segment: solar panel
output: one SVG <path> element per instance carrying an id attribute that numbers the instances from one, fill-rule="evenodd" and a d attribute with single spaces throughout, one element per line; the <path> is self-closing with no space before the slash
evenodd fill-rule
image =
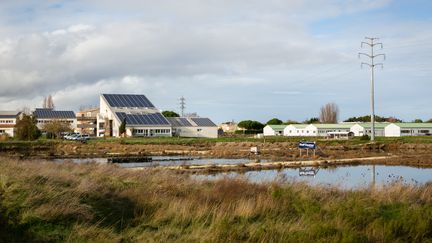
<path id="1" fill-rule="evenodd" d="M 49 109 L 43 109 L 37 108 L 34 112 L 34 114 L 37 118 L 42 119 L 73 119 L 77 117 L 73 111 L 60 111 Z"/>
<path id="2" fill-rule="evenodd" d="M 127 114 L 123 112 L 116 112 L 116 114 L 120 121 L 124 121 L 122 120 L 126 118 L 126 124 L 135 125 L 154 125 L 158 126 L 163 125 L 170 125 L 170 124 L 160 113 L 146 114 Z"/>
<path id="3" fill-rule="evenodd" d="M 144 107 L 155 108 L 155 106 L 149 101 L 145 95 L 120 94 L 103 94 L 103 95 L 105 99 L 111 107 Z"/>
<path id="4" fill-rule="evenodd" d="M 213 123 L 210 119 L 206 118 L 191 118 L 192 121 L 198 125 L 196 126 L 205 126 L 203 127 L 207 126 L 212 127 L 217 125 Z"/>

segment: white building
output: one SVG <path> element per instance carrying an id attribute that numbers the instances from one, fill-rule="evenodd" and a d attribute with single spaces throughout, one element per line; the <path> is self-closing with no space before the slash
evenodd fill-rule
<path id="1" fill-rule="evenodd" d="M 263 132 L 264 136 L 280 136 L 284 135 L 284 129 L 288 126 L 286 125 L 267 125 L 263 128 Z"/>
<path id="2" fill-rule="evenodd" d="M 218 126 L 209 119 L 208 118 L 188 117 L 166 117 L 166 118 L 172 126 L 172 130 L 173 136 L 186 137 L 195 137 L 214 138 L 218 138 Z"/>
<path id="3" fill-rule="evenodd" d="M 17 120 L 18 119 L 21 112 L 13 111 L 0 111 L 0 135 L 4 135 L 5 134 L 8 136 L 13 137 L 15 133 L 15 128 Z"/>
<path id="4" fill-rule="evenodd" d="M 56 110 L 49 108 L 36 108 L 36 109 L 33 113 L 37 120 L 37 127 L 42 130 L 43 130 L 44 124 L 49 123 L 55 121 L 59 121 L 64 122 L 70 124 L 70 127 L 74 130 L 78 129 L 77 128 L 77 119 L 75 113 L 72 111 L 66 111 Z"/>
<path id="5" fill-rule="evenodd" d="M 129 94 L 102 94 L 100 97 L 100 112 L 97 117 L 97 136 L 111 136 L 118 137 L 122 134 L 119 133 L 119 128 L 124 120 L 126 124 L 126 136 L 132 136 L 159 137 L 168 137 L 172 136 L 172 132 L 171 125 L 168 121 L 153 104 L 149 101 L 145 95 Z"/>
<path id="6" fill-rule="evenodd" d="M 329 133 L 349 133 L 352 125 L 348 124 L 289 124 L 284 130 L 284 135 L 287 136 L 318 136 L 325 137 L 329 136 Z"/>
<path id="7" fill-rule="evenodd" d="M 284 136 L 316 136 L 316 133 L 315 135 L 312 133 L 313 129 L 311 126 L 312 125 L 304 124 L 289 124 L 291 125 L 287 125 L 284 129 L 284 133 L 283 131 Z"/>
<path id="8" fill-rule="evenodd" d="M 385 136 L 388 137 L 392 137 L 411 136 L 418 136 L 431 135 L 432 133 L 432 123 L 391 123 L 385 127 Z"/>
<path id="9" fill-rule="evenodd" d="M 372 124 L 373 123 L 357 123 L 353 125 L 352 126 L 350 130 L 354 133 L 354 136 L 361 136 L 366 135 L 371 136 Z M 375 123 L 375 136 L 385 136 L 385 127 L 389 125 L 391 123 L 383 122 L 379 122 Z"/>

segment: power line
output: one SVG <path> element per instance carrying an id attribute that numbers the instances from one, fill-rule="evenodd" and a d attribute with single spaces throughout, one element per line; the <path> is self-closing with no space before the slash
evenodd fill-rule
<path id="1" fill-rule="evenodd" d="M 370 52 L 369 54 L 365 53 L 358 53 L 358 57 L 365 56 L 370 59 L 370 62 L 363 62 L 361 63 L 361 67 L 363 67 L 363 65 L 369 66 L 371 71 L 371 125 L 372 123 L 371 130 L 371 141 L 375 141 L 375 117 L 374 96 L 374 70 L 376 66 L 381 66 L 383 69 L 383 63 L 376 63 L 375 64 L 374 59 L 381 56 L 385 61 L 386 55 L 381 53 L 377 54 L 374 54 L 374 49 L 376 46 L 380 46 L 382 50 L 383 48 L 383 43 L 374 42 L 380 38 L 368 37 L 364 38 L 368 41 L 366 42 L 361 42 L 361 47 L 362 49 L 364 45 L 366 45 L 370 47 Z"/>

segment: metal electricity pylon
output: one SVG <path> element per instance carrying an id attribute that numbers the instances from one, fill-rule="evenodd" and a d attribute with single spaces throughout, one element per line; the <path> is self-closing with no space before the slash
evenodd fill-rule
<path id="1" fill-rule="evenodd" d="M 364 38 L 368 41 L 366 42 L 361 42 L 361 47 L 362 49 L 364 45 L 366 45 L 370 47 L 370 52 L 369 54 L 365 53 L 358 53 L 358 57 L 362 56 L 362 55 L 367 57 L 370 59 L 370 63 L 366 62 L 362 62 L 360 66 L 366 65 L 370 67 L 371 71 L 371 125 L 372 123 L 371 130 L 371 141 L 375 141 L 375 117 L 374 96 L 374 70 L 376 66 L 381 66 L 382 69 L 384 64 L 380 63 L 375 63 L 374 60 L 377 57 L 382 56 L 385 61 L 385 57 L 386 58 L 385 54 L 380 53 L 375 55 L 374 50 L 375 46 L 380 46 L 382 50 L 383 48 L 383 43 L 374 42 L 380 38 L 376 38 L 366 37 Z"/>
<path id="2" fill-rule="evenodd" d="M 182 96 L 180 99 L 180 106 L 181 112 L 181 116 L 184 117 L 184 111 L 186 107 L 186 99 Z"/>

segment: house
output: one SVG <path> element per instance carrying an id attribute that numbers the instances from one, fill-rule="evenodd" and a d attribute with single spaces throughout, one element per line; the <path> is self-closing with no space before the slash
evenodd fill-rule
<path id="1" fill-rule="evenodd" d="M 87 134 L 92 136 L 96 136 L 97 128 L 97 115 L 100 113 L 99 108 L 90 108 L 88 109 L 83 109 L 80 111 L 76 113 L 77 121 L 77 132 L 79 132 L 82 134 Z"/>
<path id="2" fill-rule="evenodd" d="M 6 135 L 12 137 L 14 136 L 15 132 L 15 128 L 17 120 L 19 117 L 21 113 L 22 112 L 14 111 L 0 111 L 0 135 Z"/>
<path id="3" fill-rule="evenodd" d="M 237 130 L 238 130 L 237 122 L 236 124 L 233 120 L 232 122 L 227 122 L 219 124 L 218 128 L 222 130 L 224 134 L 225 133 L 233 133 Z"/>
<path id="4" fill-rule="evenodd" d="M 350 131 L 354 133 L 354 136 L 361 136 L 366 135 L 371 136 L 372 124 L 373 123 L 357 123 L 351 126 Z M 391 123 L 383 122 L 376 122 L 375 125 L 375 136 L 385 136 L 385 127 L 389 125 Z"/>
<path id="5" fill-rule="evenodd" d="M 284 134 L 284 130 L 287 125 L 267 125 L 263 128 L 263 132 L 264 136 L 283 136 Z"/>
<path id="6" fill-rule="evenodd" d="M 51 108 L 36 108 L 33 114 L 36 117 L 37 121 L 37 127 L 41 130 L 43 130 L 44 124 L 49 123 L 55 121 L 59 121 L 64 122 L 70 124 L 71 129 L 76 130 L 77 126 L 77 119 L 75 114 L 73 111 L 69 111 L 55 110 Z"/>
<path id="7" fill-rule="evenodd" d="M 333 133 L 350 132 L 350 127 L 353 125 L 345 124 L 291 124 L 287 126 L 286 126 L 284 130 L 284 135 L 287 136 L 318 136 L 325 137 L 329 136 L 329 133 Z"/>
<path id="8" fill-rule="evenodd" d="M 192 117 L 166 117 L 166 118 L 172 126 L 172 130 L 173 136 L 186 137 L 197 137 L 214 138 L 218 138 L 218 126 L 214 123 L 208 118 Z"/>
<path id="9" fill-rule="evenodd" d="M 128 136 L 161 137 L 168 137 L 172 136 L 172 132 L 171 125 L 168 121 L 153 104 L 149 101 L 145 95 L 137 94 L 100 94 L 100 112 L 97 117 L 97 136 L 112 136 L 117 137 L 121 136 L 119 129 L 122 122 L 125 122 L 126 134 Z"/>
<path id="10" fill-rule="evenodd" d="M 391 123 L 386 126 L 384 130 L 385 130 L 385 136 L 388 137 L 392 137 L 411 136 L 418 136 L 431 135 L 432 133 L 432 123 Z"/>
<path id="11" fill-rule="evenodd" d="M 333 135 L 336 134 L 343 133 L 347 133 L 347 134 L 351 132 L 350 130 L 352 126 L 352 124 L 337 123 L 335 124 L 310 124 L 314 127 L 315 127 L 315 130 L 313 130 L 313 128 L 309 128 L 312 130 L 313 134 L 317 134 L 316 136 L 328 137 Z"/>

